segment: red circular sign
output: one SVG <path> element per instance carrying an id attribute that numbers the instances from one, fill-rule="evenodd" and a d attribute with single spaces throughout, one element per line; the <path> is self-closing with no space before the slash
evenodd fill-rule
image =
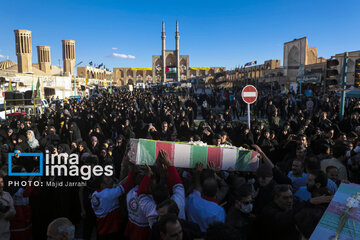
<path id="1" fill-rule="evenodd" d="M 242 98 L 245 103 L 250 104 L 254 103 L 257 99 L 258 95 L 257 89 L 252 85 L 248 85 L 244 87 L 242 91 Z"/>

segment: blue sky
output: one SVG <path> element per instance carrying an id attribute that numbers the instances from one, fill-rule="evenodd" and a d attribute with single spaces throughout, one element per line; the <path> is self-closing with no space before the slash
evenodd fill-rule
<path id="1" fill-rule="evenodd" d="M 37 62 L 36 45 L 51 45 L 51 56 L 52 64 L 58 65 L 61 58 L 61 39 L 72 39 L 76 41 L 76 62 L 83 61 L 85 66 L 91 61 L 98 64 L 103 63 L 107 68 L 122 67 L 151 67 L 151 56 L 161 54 L 161 23 L 164 18 L 166 25 L 166 41 L 167 49 L 175 49 L 175 23 L 178 18 L 180 25 L 180 54 L 190 55 L 190 66 L 224 66 L 230 69 L 256 59 L 259 63 L 269 59 L 279 59 L 283 62 L 283 43 L 307 35 L 310 46 L 318 47 L 318 56 L 329 57 L 337 53 L 360 50 L 359 14 L 360 0 L 335 1 L 331 0 L 310 0 L 296 1 L 292 0 L 224 1 L 105 1 L 73 1 L 65 0 L 63 1 L 1 1 L 0 13 L 2 21 L 0 29 L 0 61 L 7 57 L 16 62 L 14 35 L 13 29 L 27 29 L 32 31 L 33 63 Z"/>

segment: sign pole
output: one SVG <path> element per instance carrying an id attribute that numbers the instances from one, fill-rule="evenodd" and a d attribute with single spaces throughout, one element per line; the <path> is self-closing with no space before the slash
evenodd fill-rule
<path id="1" fill-rule="evenodd" d="M 345 89 L 346 85 L 347 77 L 347 65 L 348 57 L 347 59 L 348 54 L 346 51 L 345 56 L 343 62 L 343 67 L 342 82 L 341 89 Z M 339 116 L 341 121 L 344 117 L 345 105 L 346 92 L 342 90 L 341 95 L 340 113 Z"/>
<path id="2" fill-rule="evenodd" d="M 250 104 L 247 104 L 248 110 L 248 126 L 250 130 Z"/>
<path id="3" fill-rule="evenodd" d="M 251 85 L 248 85 L 244 87 L 242 91 L 242 97 L 243 101 L 247 104 L 248 116 L 248 124 L 249 130 L 251 126 L 250 123 L 251 114 L 250 109 L 250 104 L 254 103 L 257 100 L 258 94 L 256 87 L 255 87 Z"/>

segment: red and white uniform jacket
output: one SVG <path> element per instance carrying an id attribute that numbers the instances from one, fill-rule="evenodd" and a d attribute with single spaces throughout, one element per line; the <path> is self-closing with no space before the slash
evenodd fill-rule
<path id="1" fill-rule="evenodd" d="M 97 218 L 97 226 L 98 234 L 100 235 L 114 233 L 119 231 L 120 227 L 124 220 L 121 214 L 119 207 L 119 197 L 126 193 L 126 192 L 130 190 L 134 183 L 134 178 L 135 174 L 130 171 L 126 182 L 123 184 L 114 188 L 109 188 L 96 190 L 92 195 L 91 201 L 92 207 Z"/>
<path id="2" fill-rule="evenodd" d="M 171 199 L 175 201 L 179 209 L 179 218 L 186 220 L 185 219 L 185 194 L 184 187 L 175 167 L 171 165 L 168 169 L 167 180 L 167 184 L 169 189 L 172 193 Z M 152 180 L 149 176 L 145 176 L 143 179 L 137 192 L 139 199 L 140 206 L 149 222 L 150 228 L 157 220 L 158 214 L 156 210 L 156 205 L 151 195 L 147 195 L 148 189 Z"/>
<path id="3" fill-rule="evenodd" d="M 29 197 L 35 192 L 33 187 L 27 187 L 25 188 L 20 188 L 13 196 L 14 205 L 16 212 L 16 216 L 12 219 L 10 227 L 11 235 L 11 239 L 18 240 L 23 240 L 30 239 L 31 235 L 31 230 L 32 226 L 31 221 L 32 214 L 31 209 L 29 202 Z"/>
<path id="4" fill-rule="evenodd" d="M 137 186 L 132 189 L 131 189 L 127 195 L 128 221 L 125 232 L 125 236 L 126 236 L 131 240 L 140 240 L 144 239 L 144 240 L 148 239 L 149 234 L 151 230 L 149 224 L 149 222 L 145 214 L 141 208 L 140 205 L 138 196 L 136 192 L 138 190 L 139 186 Z"/>

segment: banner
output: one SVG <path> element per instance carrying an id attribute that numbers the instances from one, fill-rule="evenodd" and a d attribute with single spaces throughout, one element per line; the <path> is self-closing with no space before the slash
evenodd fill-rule
<path id="1" fill-rule="evenodd" d="M 312 234 L 309 240 L 328 239 L 336 239 L 340 240 L 355 239 L 360 239 L 360 210 L 359 206 L 349 206 L 349 200 L 355 196 L 360 202 L 359 197 L 360 191 L 360 185 L 354 184 L 341 184 L 329 205 L 322 217 L 319 223 Z"/>
<path id="2" fill-rule="evenodd" d="M 209 70 L 212 68 L 208 67 L 190 67 L 191 70 Z"/>
<path id="3" fill-rule="evenodd" d="M 321 83 L 322 74 L 320 73 L 316 73 L 314 74 L 310 74 L 301 76 L 297 76 L 296 78 L 296 82 L 300 83 L 300 81 L 303 83 L 312 83 L 316 84 L 317 83 Z"/>
<path id="4" fill-rule="evenodd" d="M 231 168 L 236 171 L 246 171 L 255 172 L 258 167 L 259 163 L 258 153 L 257 152 L 241 148 L 231 147 L 220 147 L 205 145 L 207 146 L 198 145 L 187 143 L 159 141 L 143 139 L 130 139 L 130 148 L 128 154 L 130 161 L 138 165 L 154 165 L 158 156 L 160 150 L 165 150 L 169 155 L 172 165 L 183 168 L 195 168 L 197 163 L 202 162 L 206 168 L 208 162 L 213 162 L 215 166 L 223 170 L 227 170 Z"/>
<path id="5" fill-rule="evenodd" d="M 145 70 L 150 70 L 151 72 L 152 68 L 151 67 L 149 68 L 130 68 L 130 70 L 140 70 L 138 71 Z"/>

